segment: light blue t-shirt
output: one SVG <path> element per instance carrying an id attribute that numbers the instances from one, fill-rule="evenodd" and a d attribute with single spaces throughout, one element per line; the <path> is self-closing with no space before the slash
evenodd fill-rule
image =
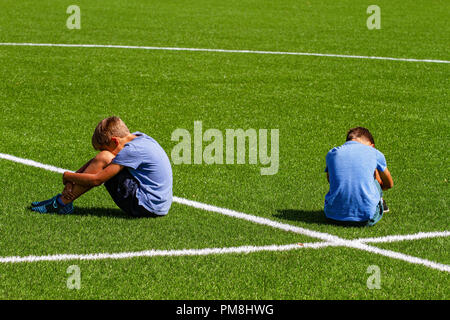
<path id="1" fill-rule="evenodd" d="M 381 152 L 374 148 L 355 141 L 347 141 L 346 143 L 338 147 L 331 149 L 326 156 L 326 170 L 329 174 L 330 189 L 325 198 L 325 205 L 324 210 L 327 217 L 335 220 L 344 221 L 366 221 L 373 218 L 377 205 L 380 200 L 380 194 L 374 182 L 374 176 L 375 168 L 382 172 L 387 168 L 385 156 Z"/>
<path id="2" fill-rule="evenodd" d="M 154 139 L 143 133 L 139 132 L 135 132 L 136 138 L 125 144 L 124 148 L 117 154 L 112 163 L 118 164 L 128 168 L 129 172 L 138 180 L 140 185 L 136 193 L 139 204 L 148 210 L 158 215 L 166 215 L 171 207 L 173 194 L 172 193 L 172 186 L 173 182 L 171 165 L 168 157 L 166 153 L 158 143 Z"/>

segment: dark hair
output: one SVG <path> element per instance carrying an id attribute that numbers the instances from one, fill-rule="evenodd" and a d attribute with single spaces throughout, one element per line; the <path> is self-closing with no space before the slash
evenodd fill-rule
<path id="1" fill-rule="evenodd" d="M 363 137 L 364 138 L 371 142 L 373 144 L 375 144 L 374 139 L 372 135 L 368 129 L 363 127 L 356 127 L 351 129 L 350 129 L 347 134 L 346 141 L 349 141 L 354 139 Z"/>

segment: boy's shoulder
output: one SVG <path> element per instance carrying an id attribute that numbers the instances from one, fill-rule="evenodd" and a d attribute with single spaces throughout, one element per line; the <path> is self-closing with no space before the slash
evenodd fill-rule
<path id="1" fill-rule="evenodd" d="M 131 134 L 136 135 L 134 139 L 126 143 L 123 148 L 119 151 L 115 158 L 114 157 L 113 163 L 118 164 L 135 169 L 146 159 L 149 158 L 148 152 L 145 151 L 148 149 L 148 136 L 140 132 L 135 132 Z"/>
<path id="2" fill-rule="evenodd" d="M 137 136 L 125 145 L 124 149 L 128 148 L 128 153 L 132 152 L 136 154 L 137 153 L 141 154 L 141 156 L 147 156 L 150 154 L 159 154 L 162 150 L 162 148 L 157 141 L 153 138 L 144 133 L 140 132 L 133 132 L 132 134 Z"/>
<path id="3" fill-rule="evenodd" d="M 127 150 L 135 150 L 140 148 L 144 145 L 148 144 L 150 141 L 154 141 L 154 139 L 144 133 L 140 132 L 133 132 L 132 134 L 136 136 L 134 139 L 128 142 L 124 145 L 124 149 L 127 148 L 129 149 Z"/>
<path id="4" fill-rule="evenodd" d="M 328 151 L 327 156 L 327 157 L 332 156 L 336 154 L 348 154 L 349 156 L 356 153 L 363 154 L 371 155 L 378 154 L 382 154 L 379 150 L 373 147 L 360 143 L 356 141 L 348 141 L 343 144 L 339 146 L 335 147 Z"/>
<path id="5" fill-rule="evenodd" d="M 142 132 L 136 131 L 138 132 L 135 132 L 131 133 L 137 137 L 130 142 L 130 143 L 139 144 L 139 143 L 151 141 L 152 142 L 156 142 L 152 137 Z"/>
<path id="6" fill-rule="evenodd" d="M 354 141 L 348 141 L 341 145 L 333 147 L 333 148 L 328 151 L 327 156 L 330 155 L 344 151 L 352 147 L 353 143 L 348 143 Z"/>

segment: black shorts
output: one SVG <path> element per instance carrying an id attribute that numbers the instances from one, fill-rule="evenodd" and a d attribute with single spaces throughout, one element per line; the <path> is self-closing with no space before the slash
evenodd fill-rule
<path id="1" fill-rule="evenodd" d="M 138 203 L 138 200 L 136 196 L 136 193 L 139 187 L 139 183 L 137 179 L 131 174 L 127 168 L 123 168 L 120 172 L 109 180 L 104 183 L 105 186 L 108 192 L 111 196 L 113 200 L 119 208 L 128 214 L 134 217 L 157 217 L 159 216 L 149 211 Z"/>

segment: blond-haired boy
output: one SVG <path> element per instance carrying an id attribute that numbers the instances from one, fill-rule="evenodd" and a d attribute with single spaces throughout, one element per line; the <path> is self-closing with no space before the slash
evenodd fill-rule
<path id="1" fill-rule="evenodd" d="M 131 133 L 123 121 L 118 117 L 113 116 L 102 120 L 97 126 L 92 137 L 92 145 L 99 153 L 76 172 L 65 172 L 63 178 L 64 190 L 59 194 L 48 200 L 32 203 L 32 210 L 41 213 L 53 212 L 63 214 L 69 214 L 74 210 L 73 201 L 92 188 L 104 184 L 115 203 L 124 211 L 133 216 L 162 216 L 168 214 L 172 201 L 172 170 L 168 156 L 159 144 L 152 138 L 141 132 Z"/>

